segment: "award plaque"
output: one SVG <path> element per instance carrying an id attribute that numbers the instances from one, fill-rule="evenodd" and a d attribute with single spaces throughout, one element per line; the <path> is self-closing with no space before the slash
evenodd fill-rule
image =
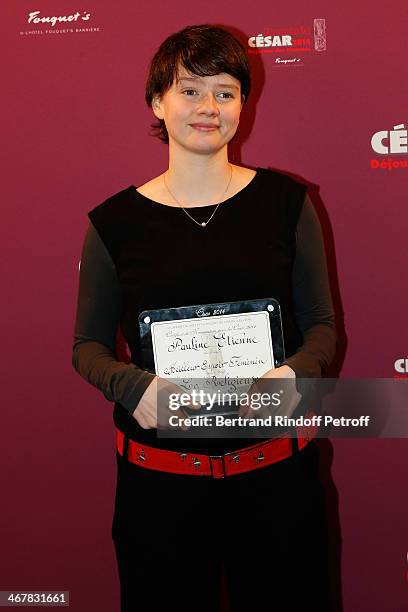
<path id="1" fill-rule="evenodd" d="M 266 298 L 243 301 L 203 304 L 166 309 L 146 310 L 139 315 L 139 327 L 141 342 L 142 367 L 162 378 L 170 379 L 186 391 L 200 387 L 210 391 L 219 390 L 222 385 L 224 390 L 247 391 L 254 381 L 267 371 L 280 365 L 285 358 L 280 307 L 278 302 L 272 298 Z"/>

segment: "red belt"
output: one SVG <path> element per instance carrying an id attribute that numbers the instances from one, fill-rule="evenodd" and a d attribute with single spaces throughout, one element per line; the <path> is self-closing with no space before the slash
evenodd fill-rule
<path id="1" fill-rule="evenodd" d="M 297 441 L 298 450 L 303 449 L 310 440 L 316 437 L 318 427 L 313 423 L 309 426 L 296 427 L 296 435 L 295 440 L 288 432 L 279 437 L 229 452 L 222 455 L 210 455 L 194 453 L 171 451 L 147 446 L 128 439 L 127 459 L 131 462 L 143 467 L 150 469 L 173 473 L 188 475 L 202 475 L 220 478 L 231 475 L 242 473 L 267 466 L 287 458 L 294 454 L 293 442 Z M 123 456 L 125 435 L 118 429 L 117 438 L 117 446 L 119 454 Z M 312 418 L 315 414 L 309 412 L 304 418 Z"/>

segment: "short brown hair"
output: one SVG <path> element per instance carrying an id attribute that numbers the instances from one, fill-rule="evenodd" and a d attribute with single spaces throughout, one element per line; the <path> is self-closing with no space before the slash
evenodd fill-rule
<path id="1" fill-rule="evenodd" d="M 243 46 L 236 37 L 222 27 L 210 25 L 198 25 L 187 27 L 165 39 L 152 59 L 146 84 L 145 97 L 147 105 L 151 107 L 154 96 L 162 96 L 172 85 L 177 75 L 178 66 L 182 65 L 187 71 L 196 76 L 210 76 L 222 73 L 227 73 L 239 80 L 241 85 L 241 94 L 247 102 L 251 86 L 250 69 L 247 55 Z M 153 124 L 153 134 L 159 137 L 163 142 L 168 143 L 168 135 L 164 120 L 159 120 L 158 124 Z"/>

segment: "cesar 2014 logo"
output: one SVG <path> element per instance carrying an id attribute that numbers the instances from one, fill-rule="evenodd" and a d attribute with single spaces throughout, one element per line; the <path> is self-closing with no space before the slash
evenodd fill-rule
<path id="1" fill-rule="evenodd" d="M 305 25 L 281 27 L 267 27 L 263 28 L 263 32 L 254 36 L 250 36 L 247 41 L 249 53 L 276 53 L 285 55 L 285 51 L 293 54 L 293 57 L 275 57 L 275 64 L 295 64 L 302 65 L 301 58 L 295 55 L 302 54 L 313 51 L 317 52 L 326 51 L 326 19 L 317 18 L 313 20 L 313 26 Z"/>
<path id="2" fill-rule="evenodd" d="M 378 168 L 391 170 L 393 169 L 408 168 L 408 159 L 398 160 L 389 156 L 391 155 L 399 155 L 408 153 L 408 132 L 404 124 L 394 125 L 392 130 L 381 130 L 374 133 L 371 139 L 371 146 L 375 153 L 382 156 L 387 155 L 387 159 L 377 160 L 379 159 L 370 159 L 370 166 L 373 170 Z"/>

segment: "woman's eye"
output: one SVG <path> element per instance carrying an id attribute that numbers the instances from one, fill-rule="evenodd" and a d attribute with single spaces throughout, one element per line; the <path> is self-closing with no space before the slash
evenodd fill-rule
<path id="1" fill-rule="evenodd" d="M 217 98 L 224 100 L 229 99 L 234 97 L 232 93 L 230 92 L 220 92 L 216 94 Z M 181 94 L 191 97 L 200 95 L 198 91 L 193 89 L 185 89 L 187 90 L 182 90 Z"/>

